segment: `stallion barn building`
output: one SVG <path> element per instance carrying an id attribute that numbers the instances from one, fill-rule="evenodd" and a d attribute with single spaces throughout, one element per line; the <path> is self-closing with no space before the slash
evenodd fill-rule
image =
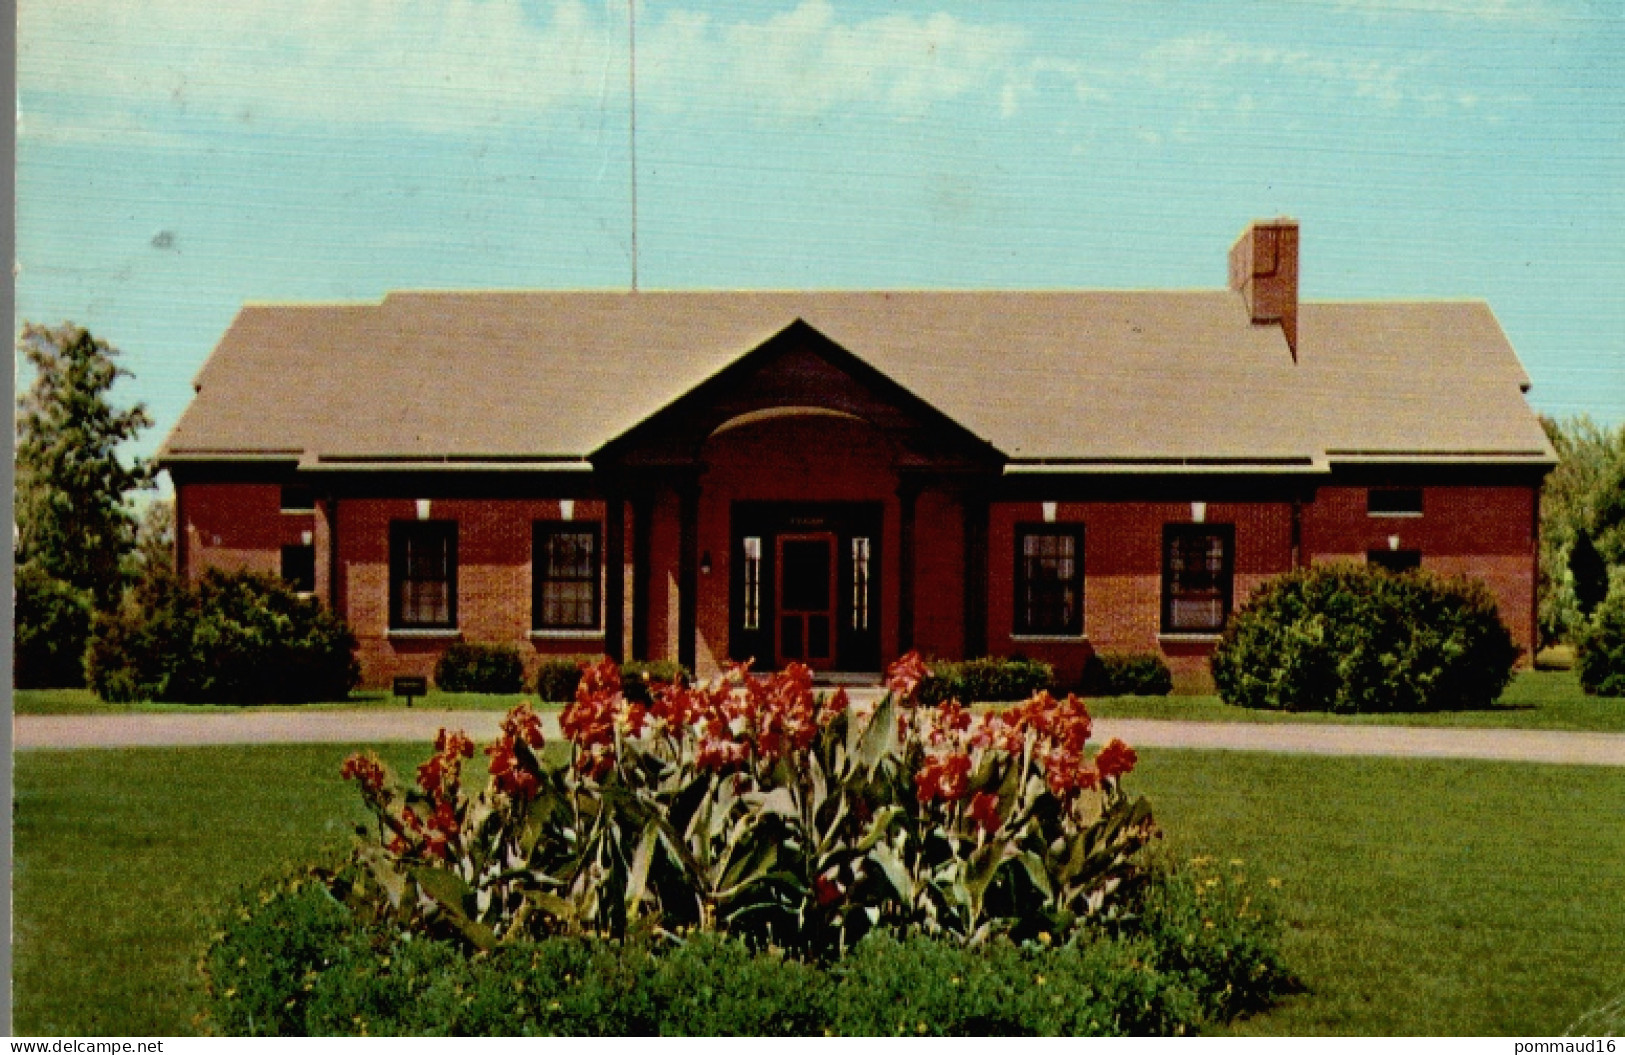
<path id="1" fill-rule="evenodd" d="M 1468 574 L 1487 582 L 1525 655 L 1534 643 L 1539 486 L 1557 458 L 1523 396 L 1530 382 L 1488 306 L 1478 302 L 1298 302 L 1298 224 L 1284 219 L 1251 224 L 1229 254 L 1229 289 L 1192 291 L 878 292 L 404 292 L 374 304 L 246 305 L 196 379 L 196 395 L 160 453 L 176 492 L 179 564 L 192 577 L 211 567 L 277 573 L 325 600 L 357 633 L 364 684 L 427 673 L 453 640 L 517 644 L 531 669 L 551 654 L 675 659 L 704 676 L 732 658 L 776 667 L 797 660 L 834 679 L 860 680 L 910 648 L 942 658 L 1025 654 L 1074 678 L 1093 651 L 1163 654 L 1183 690 L 1207 685 L 1206 661 L 1227 616 L 1268 578 L 1313 561 L 1350 560 Z"/>

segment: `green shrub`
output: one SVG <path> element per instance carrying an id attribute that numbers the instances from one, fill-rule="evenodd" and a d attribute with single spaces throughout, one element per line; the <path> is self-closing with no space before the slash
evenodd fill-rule
<path id="1" fill-rule="evenodd" d="M 53 577 L 32 562 L 17 565 L 14 586 L 14 686 L 18 688 L 81 687 L 85 682 L 85 654 L 91 631 L 93 602 L 91 594 Z"/>
<path id="2" fill-rule="evenodd" d="M 459 641 L 452 644 L 437 662 L 434 673 L 436 687 L 448 692 L 515 694 L 522 692 L 524 687 L 523 663 L 517 648 L 511 645 Z"/>
<path id="3" fill-rule="evenodd" d="M 116 614 L 97 616 L 85 665 L 91 686 L 99 697 L 110 702 L 161 700 L 176 702 L 244 704 L 344 699 L 360 678 L 354 655 L 355 639 L 345 624 L 314 599 L 301 596 L 279 579 L 254 573 L 209 571 L 194 586 L 172 579 L 128 597 Z"/>
<path id="4" fill-rule="evenodd" d="M 1581 685 L 1588 694 L 1607 696 L 1625 696 L 1625 589 L 1616 588 L 1608 598 L 1596 608 L 1577 640 L 1575 665 Z"/>
<path id="5" fill-rule="evenodd" d="M 1446 579 L 1423 572 L 1393 573 L 1365 565 L 1335 564 L 1293 571 L 1261 585 L 1227 627 L 1210 663 L 1218 692 L 1229 704 L 1290 711 L 1317 710 L 1352 713 L 1480 708 L 1491 704 L 1507 684 L 1519 652 L 1498 614 L 1493 597 L 1483 583 L 1463 578 Z"/>
<path id="6" fill-rule="evenodd" d="M 1138 654 L 1124 654 L 1096 653 L 1086 664 L 1080 682 L 1080 693 L 1087 696 L 1166 696 L 1173 688 L 1171 671 L 1162 657 L 1156 653 Z"/>
<path id="7" fill-rule="evenodd" d="M 657 684 L 685 686 L 691 682 L 691 673 L 678 662 L 667 660 L 653 661 L 629 661 L 621 666 L 622 690 L 628 700 L 645 704 L 651 702 L 651 688 Z"/>
<path id="8" fill-rule="evenodd" d="M 596 662 L 596 657 L 583 655 L 579 656 L 551 657 L 543 660 L 538 669 L 535 682 L 535 692 L 539 700 L 544 702 L 563 703 L 573 700 L 582 675 L 582 667 Z"/>
<path id="9" fill-rule="evenodd" d="M 1278 995 L 1297 990 L 1297 983 L 1282 959 L 1276 944 L 1279 928 L 1269 897 L 1253 885 L 1238 860 L 1220 868 L 1210 857 L 1198 857 L 1182 870 L 1159 869 L 1157 881 L 1144 885 L 1135 903 L 1132 933 L 1150 943 L 1158 968 L 1184 978 L 1187 987 L 1199 997 L 1205 1017 L 1220 1022 L 1268 1007 Z"/>
<path id="10" fill-rule="evenodd" d="M 1020 658 L 988 657 L 966 661 L 933 661 L 928 664 L 932 676 L 920 685 L 920 703 L 935 704 L 954 699 L 967 704 L 974 702 L 1009 702 L 1027 699 L 1037 692 L 1050 689 L 1054 680 L 1053 668 L 1048 663 Z"/>
<path id="11" fill-rule="evenodd" d="M 696 935 L 681 943 L 639 937 L 616 942 L 570 935 L 514 942 L 472 957 L 459 944 L 367 928 L 309 878 L 286 881 L 261 894 L 249 894 L 221 927 L 201 961 L 211 1031 L 239 1035 L 803 1036 L 808 1035 L 1181 1035 L 1261 1007 L 1293 986 L 1273 951 L 1277 928 L 1233 876 L 1216 885 L 1200 872 L 1158 875 L 1140 900 L 1141 912 L 1115 921 L 1115 935 L 1094 927 L 1067 944 L 994 940 L 975 947 L 924 937 L 871 933 L 843 958 L 830 963 L 802 962 L 724 935 Z"/>
<path id="12" fill-rule="evenodd" d="M 830 1019 L 832 980 L 826 972 L 786 957 L 779 951 L 753 952 L 741 941 L 702 933 L 660 957 L 658 967 L 650 981 L 652 1002 L 659 1010 L 658 1032 L 667 1036 L 806 1036 L 823 1034 Z"/>
<path id="13" fill-rule="evenodd" d="M 306 1010 L 312 990 L 306 984 L 348 956 L 346 950 L 358 940 L 352 914 L 331 896 L 323 882 L 301 876 L 256 896 L 248 896 L 237 910 L 226 917 L 201 961 L 216 1030 L 231 1035 L 300 1035 L 306 1032 Z"/>
<path id="14" fill-rule="evenodd" d="M 573 701 L 582 676 L 582 667 L 602 662 L 603 656 L 571 656 L 545 659 L 536 676 L 535 690 L 539 699 L 545 702 L 563 703 Z M 669 660 L 629 661 L 621 666 L 622 689 L 629 701 L 647 704 L 651 701 L 650 686 L 657 684 L 688 685 L 692 674 L 679 663 Z"/>

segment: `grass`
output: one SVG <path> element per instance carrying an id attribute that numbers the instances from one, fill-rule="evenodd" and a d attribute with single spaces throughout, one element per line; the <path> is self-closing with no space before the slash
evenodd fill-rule
<path id="1" fill-rule="evenodd" d="M 1204 853 L 1243 860 L 1251 884 L 1281 879 L 1276 901 L 1289 924 L 1283 950 L 1309 991 L 1234 1029 L 1241 1034 L 1560 1035 L 1581 1015 L 1625 994 L 1625 834 L 1618 809 L 1625 796 L 1625 769 L 1425 760 L 1342 758 L 1301 759 L 1280 755 L 1148 750 L 1133 785 L 1150 796 L 1174 854 Z M 1625 1027 L 1616 1012 L 1612 1030 Z"/>
<path id="2" fill-rule="evenodd" d="M 1317 758 L 1147 749 L 1132 785 L 1152 798 L 1173 852 L 1243 859 L 1254 884 L 1279 877 L 1287 954 L 1310 988 L 1270 1013 L 1239 1024 L 1241 1033 L 1480 1034 L 1553 1035 L 1625 988 L 1625 843 L 1617 811 L 1625 796 L 1625 770 L 1423 760 Z M 335 776 L 346 745 L 23 752 L 15 756 L 14 1025 L 24 1034 L 188 1034 L 202 1001 L 195 961 L 220 910 L 243 884 L 346 844 L 349 829 L 364 818 L 354 791 Z M 378 751 L 399 772 L 408 773 L 424 749 L 398 744 Z"/>
<path id="3" fill-rule="evenodd" d="M 353 711 L 404 710 L 407 702 L 385 690 L 365 690 L 354 692 L 348 700 L 295 705 L 266 705 L 249 707 L 151 702 L 127 704 L 110 704 L 99 701 L 89 689 L 14 690 L 14 715 L 114 715 L 156 713 L 242 713 L 250 711 Z M 422 710 L 481 710 L 506 711 L 526 696 L 521 694 L 450 693 L 431 688 L 427 695 L 414 700 L 413 707 Z"/>
<path id="4" fill-rule="evenodd" d="M 1519 672 L 1494 706 L 1485 709 L 1421 713 L 1342 715 L 1319 712 L 1279 712 L 1232 706 L 1213 696 L 1119 697 L 1089 700 L 1089 711 L 1097 717 L 1161 719 L 1218 722 L 1339 724 L 1625 732 L 1625 698 L 1586 696 L 1573 672 L 1560 670 Z"/>
<path id="5" fill-rule="evenodd" d="M 1625 698 L 1586 696 L 1571 670 L 1519 672 L 1496 705 L 1487 709 L 1416 714 L 1338 715 L 1314 712 L 1272 712 L 1232 706 L 1213 696 L 1119 697 L 1089 700 L 1089 709 L 1096 717 L 1165 719 L 1195 721 L 1273 723 L 1281 722 L 1625 732 Z M 163 703 L 105 704 L 85 689 L 15 690 L 14 713 L 20 715 L 88 715 L 162 713 L 240 713 L 251 710 L 332 711 L 405 709 L 404 701 L 382 690 L 356 692 L 348 701 L 253 708 Z M 413 705 L 422 710 L 507 710 L 525 696 L 519 695 L 431 692 Z"/>

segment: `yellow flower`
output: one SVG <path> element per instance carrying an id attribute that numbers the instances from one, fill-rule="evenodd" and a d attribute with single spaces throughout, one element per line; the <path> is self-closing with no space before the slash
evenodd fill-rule
<path id="1" fill-rule="evenodd" d="M 1278 889 L 1282 887 L 1283 883 L 1280 878 L 1271 876 L 1267 880 L 1267 884 L 1272 888 Z"/>

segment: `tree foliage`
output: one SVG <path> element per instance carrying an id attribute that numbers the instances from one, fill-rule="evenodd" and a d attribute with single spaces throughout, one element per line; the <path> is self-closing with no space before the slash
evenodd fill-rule
<path id="1" fill-rule="evenodd" d="M 1546 479 L 1541 497 L 1540 630 L 1544 642 L 1571 640 L 1582 628 L 1586 614 L 1600 603 L 1611 581 L 1617 591 L 1625 579 L 1625 425 L 1607 429 L 1585 416 L 1558 420 L 1542 417 L 1542 422 L 1561 462 Z"/>
<path id="2" fill-rule="evenodd" d="M 34 383 L 19 401 L 16 460 L 17 554 L 19 564 L 27 563 L 51 578 L 88 592 L 99 609 L 110 610 L 117 604 L 126 578 L 125 560 L 136 542 L 136 520 L 126 501 L 131 493 L 151 485 L 151 468 L 139 459 L 127 462 L 119 456 L 119 447 L 153 424 L 143 405 L 120 409 L 110 400 L 111 388 L 129 372 L 114 363 L 118 350 L 76 325 L 69 323 L 53 328 L 25 323 L 18 347 L 35 371 Z"/>

